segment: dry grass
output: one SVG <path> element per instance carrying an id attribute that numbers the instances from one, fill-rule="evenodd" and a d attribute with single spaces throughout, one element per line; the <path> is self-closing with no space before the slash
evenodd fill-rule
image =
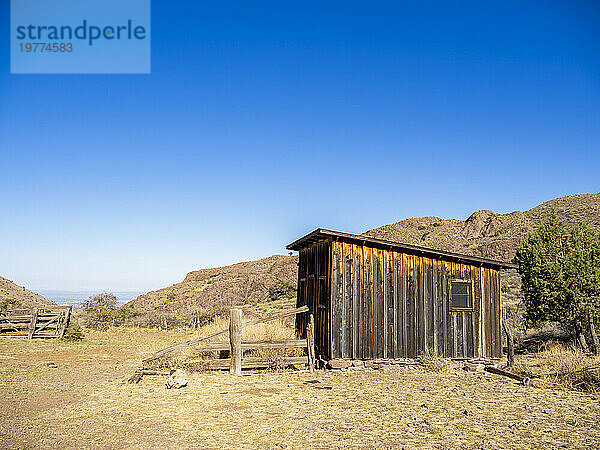
<path id="1" fill-rule="evenodd" d="M 441 357 L 431 350 L 427 350 L 419 355 L 418 360 L 421 364 L 424 369 L 431 372 L 437 373 L 441 373 L 448 372 L 452 370 L 452 366 L 448 360 Z"/>
<path id="2" fill-rule="evenodd" d="M 163 368 L 184 368 L 190 371 L 204 371 L 204 366 L 200 361 L 220 358 L 219 352 L 200 352 L 197 347 L 187 347 L 163 358 L 154 363 L 152 367 Z M 295 329 L 287 326 L 282 320 L 257 324 L 242 328 L 242 341 L 269 341 L 295 339 Z M 267 350 L 253 350 L 245 353 L 245 357 L 254 357 L 267 358 L 272 361 L 272 366 L 276 368 L 283 368 L 279 362 L 284 356 L 299 356 L 304 354 L 304 349 L 269 349 Z M 229 327 L 229 317 L 216 316 L 210 323 L 203 326 L 196 332 L 191 335 L 188 339 L 210 336 Z M 214 343 L 218 342 L 229 343 L 229 335 L 226 333 L 199 343 L 199 347 L 207 343 Z"/>
<path id="3" fill-rule="evenodd" d="M 564 389 L 574 389 L 597 394 L 600 390 L 600 358 L 586 355 L 575 347 L 556 342 L 550 342 L 545 344 L 540 352 L 527 354 L 518 358 L 514 371 L 523 375 L 537 378 L 539 384 L 549 387 L 556 387 Z"/>
<path id="4" fill-rule="evenodd" d="M 305 373 L 256 373 L 249 376 L 233 377 L 226 373 L 194 373 L 189 375 L 189 386 L 178 391 L 164 388 L 165 376 L 146 376 L 140 384 L 121 384 L 139 364 L 142 357 L 191 336 L 182 332 L 116 329 L 108 332 L 88 331 L 82 343 L 0 340 L 0 448 L 62 447 L 75 448 L 182 448 L 186 447 L 289 448 L 397 447 L 422 448 L 530 448 L 551 447 L 594 448 L 600 439 L 600 404 L 595 396 L 580 392 L 543 388 L 527 388 L 505 377 L 454 370 L 437 373 L 417 367 L 387 367 L 377 370 Z M 56 362 L 57 368 L 48 367 L 48 362 Z"/>

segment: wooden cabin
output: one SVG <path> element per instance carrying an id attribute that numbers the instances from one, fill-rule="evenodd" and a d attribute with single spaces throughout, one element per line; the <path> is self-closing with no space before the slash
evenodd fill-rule
<path id="1" fill-rule="evenodd" d="M 316 356 L 326 360 L 339 359 L 414 358 L 428 350 L 440 356 L 458 358 L 498 358 L 502 356 L 500 281 L 500 271 L 515 265 L 482 258 L 441 251 L 384 240 L 322 229 L 318 229 L 287 246 L 287 249 L 299 252 L 297 307 L 308 305 L 310 312 L 298 316 L 296 322 L 297 331 L 304 334 L 309 314 L 314 314 Z"/>

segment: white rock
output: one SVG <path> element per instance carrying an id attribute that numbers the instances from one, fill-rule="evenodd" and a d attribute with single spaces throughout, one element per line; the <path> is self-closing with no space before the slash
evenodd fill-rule
<path id="1" fill-rule="evenodd" d="M 175 388 L 180 388 L 186 386 L 188 383 L 187 376 L 186 372 L 180 369 L 176 369 L 178 370 L 173 371 L 170 376 L 167 380 L 165 384 L 168 389 Z"/>

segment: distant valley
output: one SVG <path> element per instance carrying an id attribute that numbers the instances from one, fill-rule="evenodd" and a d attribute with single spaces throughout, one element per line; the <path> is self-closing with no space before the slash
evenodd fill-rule
<path id="1" fill-rule="evenodd" d="M 61 290 L 37 290 L 38 293 L 47 299 L 61 305 L 72 305 L 74 306 L 79 304 L 91 297 L 103 292 L 102 290 L 77 291 Z M 119 305 L 122 305 L 144 293 L 143 292 L 137 291 L 112 291 L 108 289 L 104 291 L 114 294 L 119 299 Z"/>

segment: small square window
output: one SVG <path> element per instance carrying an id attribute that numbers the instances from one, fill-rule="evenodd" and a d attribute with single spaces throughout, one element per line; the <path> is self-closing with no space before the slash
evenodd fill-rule
<path id="1" fill-rule="evenodd" d="M 473 310 L 473 293 L 472 282 L 467 280 L 450 280 L 450 310 Z"/>

